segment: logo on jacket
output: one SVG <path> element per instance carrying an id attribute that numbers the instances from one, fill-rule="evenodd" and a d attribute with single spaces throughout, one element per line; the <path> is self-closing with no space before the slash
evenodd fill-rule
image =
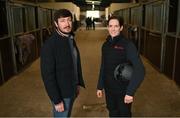
<path id="1" fill-rule="evenodd" d="M 115 49 L 124 50 L 124 47 L 120 45 L 114 45 L 114 47 Z"/>

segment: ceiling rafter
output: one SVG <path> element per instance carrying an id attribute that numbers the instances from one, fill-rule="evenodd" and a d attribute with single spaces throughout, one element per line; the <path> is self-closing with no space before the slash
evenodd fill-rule
<path id="1" fill-rule="evenodd" d="M 72 2 L 81 8 L 85 7 L 83 8 L 89 8 L 89 6 L 94 5 L 95 5 L 95 8 L 101 9 L 105 9 L 107 7 L 112 3 L 128 3 L 134 0 L 36 0 L 39 2 Z"/>

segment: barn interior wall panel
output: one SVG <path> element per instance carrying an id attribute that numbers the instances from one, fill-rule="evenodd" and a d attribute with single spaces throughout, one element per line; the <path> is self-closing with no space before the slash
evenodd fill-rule
<path id="1" fill-rule="evenodd" d="M 41 38 L 40 31 L 37 31 L 36 33 L 37 47 L 36 49 L 37 55 L 36 54 L 37 58 L 40 56 L 41 44 Z"/>
<path id="2" fill-rule="evenodd" d="M 3 81 L 2 70 L 2 66 L 1 63 L 2 65 L 1 58 L 1 51 L 0 53 L 0 85 L 4 84 L 3 83 Z"/>
<path id="3" fill-rule="evenodd" d="M 159 70 L 160 68 L 161 53 L 161 49 L 162 43 L 161 45 L 162 40 L 161 42 L 162 39 L 160 34 L 150 33 L 147 34 L 146 47 L 146 55 L 147 57 L 153 65 L 155 65 Z"/>
<path id="4" fill-rule="evenodd" d="M 8 35 L 8 31 L 7 22 L 7 14 L 6 10 L 5 3 L 4 1 L 0 1 L 0 16 L 1 14 L 0 21 L 0 37 L 4 37 L 2 36 Z"/>
<path id="5" fill-rule="evenodd" d="M 177 42 L 176 55 L 175 69 L 174 79 L 177 84 L 180 85 L 180 38 L 178 38 Z"/>
<path id="6" fill-rule="evenodd" d="M 13 68 L 14 70 L 13 64 L 14 66 L 13 61 L 13 59 L 12 54 L 13 56 L 12 51 L 11 40 L 10 38 L 7 38 L 0 40 L 0 47 L 1 55 L 2 67 L 3 71 L 4 81 L 6 81 L 11 77 L 14 75 L 14 71 Z"/>
<path id="7" fill-rule="evenodd" d="M 2 74 L 0 73 L 0 84 L 1 86 L 3 83 Z M 2 69 L 0 67 L 0 71 L 1 73 Z"/>
<path id="8" fill-rule="evenodd" d="M 143 29 L 141 29 L 140 38 L 140 54 L 145 55 L 145 42 L 146 38 L 145 37 L 145 32 L 147 32 Z"/>
<path id="9" fill-rule="evenodd" d="M 172 36 L 166 36 L 165 47 L 166 47 L 165 50 L 164 66 L 163 72 L 166 73 L 164 74 L 170 78 L 174 77 L 173 76 L 173 70 L 174 58 L 175 44 L 176 38 Z"/>

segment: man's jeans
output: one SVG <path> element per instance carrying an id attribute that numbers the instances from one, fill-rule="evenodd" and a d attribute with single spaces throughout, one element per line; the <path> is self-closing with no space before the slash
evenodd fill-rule
<path id="1" fill-rule="evenodd" d="M 57 112 L 55 109 L 54 104 L 53 107 L 53 113 L 54 117 L 70 117 L 71 113 L 74 100 L 75 99 L 69 98 L 64 98 L 64 109 L 66 109 L 62 112 Z"/>

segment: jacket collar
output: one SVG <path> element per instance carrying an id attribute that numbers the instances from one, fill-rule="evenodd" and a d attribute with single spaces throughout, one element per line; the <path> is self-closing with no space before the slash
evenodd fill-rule
<path id="1" fill-rule="evenodd" d="M 124 35 L 120 34 L 114 37 L 112 37 L 109 35 L 106 40 L 110 43 L 115 44 L 117 43 L 115 42 L 119 42 L 117 41 L 122 40 L 123 36 Z"/>
<path id="2" fill-rule="evenodd" d="M 60 34 L 56 31 L 55 32 L 54 31 L 55 35 L 61 39 L 74 39 L 74 33 L 73 32 L 69 33 L 69 36 L 67 37 Z"/>

